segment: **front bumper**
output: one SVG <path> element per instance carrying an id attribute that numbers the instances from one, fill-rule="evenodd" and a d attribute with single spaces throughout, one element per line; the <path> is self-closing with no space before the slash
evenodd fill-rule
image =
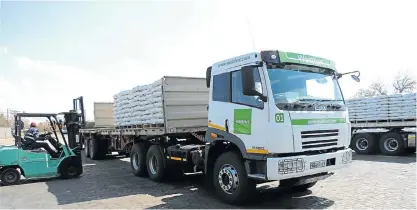
<path id="1" fill-rule="evenodd" d="M 306 155 L 296 156 L 277 158 L 267 158 L 267 176 L 268 180 L 281 180 L 291 178 L 301 177 L 316 174 L 330 171 L 341 168 L 347 167 L 352 161 L 352 149 L 345 149 L 336 152 L 330 153 L 326 153 L 315 155 Z"/>

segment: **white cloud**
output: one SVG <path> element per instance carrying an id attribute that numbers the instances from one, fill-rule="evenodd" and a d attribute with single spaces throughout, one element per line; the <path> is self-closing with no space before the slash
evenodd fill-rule
<path id="1" fill-rule="evenodd" d="M 15 61 L 18 71 L 22 73 L 18 81 L 15 86 L 3 79 L 9 88 L 15 90 L 14 93 L 6 91 L 1 91 L 0 97 L 8 100 L 8 106 L 28 112 L 59 112 L 66 111 L 72 108 L 72 99 L 80 96 L 84 96 L 86 110 L 88 119 L 93 119 L 93 102 L 108 102 L 113 100 L 113 95 L 125 89 L 129 89 L 138 84 L 149 82 L 148 73 L 143 73 L 151 69 L 130 58 L 126 58 L 112 64 L 101 69 L 86 69 L 64 65 L 51 61 L 36 60 L 26 57 L 17 57 Z M 17 98 L 15 93 L 19 93 Z"/>
<path id="2" fill-rule="evenodd" d="M 9 54 L 8 53 L 8 49 L 9 48 L 0 46 L 0 56 L 5 55 Z"/>

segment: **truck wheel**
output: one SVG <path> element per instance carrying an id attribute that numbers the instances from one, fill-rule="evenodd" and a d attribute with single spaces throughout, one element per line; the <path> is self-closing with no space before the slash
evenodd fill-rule
<path id="1" fill-rule="evenodd" d="M 400 134 L 395 132 L 390 132 L 385 134 L 381 137 L 381 138 L 379 142 L 379 147 L 381 151 L 384 155 L 393 156 L 400 155 L 404 154 L 405 144 L 404 146 L 404 141 Z"/>
<path id="2" fill-rule="evenodd" d="M 374 153 L 377 147 L 377 145 L 373 135 L 368 133 L 358 133 L 360 134 L 355 134 L 353 138 L 352 137 L 351 145 L 357 154 L 370 154 Z"/>
<path id="3" fill-rule="evenodd" d="M 416 148 L 405 148 L 405 154 L 412 154 L 416 153 Z"/>
<path id="4" fill-rule="evenodd" d="M 94 138 L 89 140 L 89 150 L 90 158 L 94 160 L 99 160 L 103 158 L 101 153 L 100 150 L 99 140 Z"/>
<path id="5" fill-rule="evenodd" d="M 164 170 L 163 155 L 160 150 L 158 145 L 152 145 L 149 149 L 147 153 L 146 163 L 148 174 L 151 180 L 156 181 L 160 181 L 163 179 L 164 175 Z"/>
<path id="6" fill-rule="evenodd" d="M 19 183 L 20 181 L 21 175 L 19 171 L 17 169 L 13 168 L 8 168 L 4 170 L 3 170 L 1 174 L 0 175 L 0 179 L 2 184 L 6 186 L 11 185 L 15 185 Z"/>
<path id="7" fill-rule="evenodd" d="M 85 156 L 89 158 L 90 156 L 90 142 L 91 140 L 89 139 L 85 139 L 84 144 L 84 146 Z"/>
<path id="8" fill-rule="evenodd" d="M 135 176 L 144 177 L 148 174 L 147 172 L 146 159 L 147 149 L 146 144 L 142 143 L 135 143 L 137 144 L 133 144 L 133 145 L 130 156 L 130 161 L 132 170 Z"/>
<path id="9" fill-rule="evenodd" d="M 248 178 L 244 164 L 243 159 L 235 152 L 227 152 L 220 155 L 215 162 L 214 166 L 213 175 L 213 183 L 215 187 L 218 197 L 224 202 L 228 204 L 237 205 L 242 204 L 256 189 L 256 182 L 253 180 Z"/>

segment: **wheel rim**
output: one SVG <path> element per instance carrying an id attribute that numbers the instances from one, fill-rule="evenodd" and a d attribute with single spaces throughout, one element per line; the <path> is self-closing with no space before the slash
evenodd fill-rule
<path id="1" fill-rule="evenodd" d="M 135 170 L 138 170 L 139 166 L 138 168 L 138 158 L 139 160 L 138 154 L 135 153 L 132 157 L 132 164 Z"/>
<path id="2" fill-rule="evenodd" d="M 230 194 L 234 193 L 238 188 L 239 186 L 239 176 L 236 169 L 231 165 L 227 164 L 226 164 L 221 167 L 221 168 L 218 175 L 218 181 L 220 186 L 225 193 Z"/>
<path id="3" fill-rule="evenodd" d="M 3 180 L 7 183 L 12 183 L 17 181 L 18 177 L 16 173 L 12 172 L 8 172 L 5 176 L 5 180 Z"/>
<path id="4" fill-rule="evenodd" d="M 393 138 L 389 138 L 384 141 L 384 146 L 385 150 L 392 152 L 397 150 L 398 149 L 398 145 L 399 145 L 397 140 Z"/>
<path id="5" fill-rule="evenodd" d="M 357 148 L 362 151 L 367 149 L 368 147 L 368 140 L 364 138 L 361 138 L 357 140 L 356 143 L 356 148 Z"/>
<path id="6" fill-rule="evenodd" d="M 157 169 L 158 165 L 158 163 L 155 155 L 152 155 L 150 159 L 149 160 L 149 167 L 152 174 L 156 174 Z"/>

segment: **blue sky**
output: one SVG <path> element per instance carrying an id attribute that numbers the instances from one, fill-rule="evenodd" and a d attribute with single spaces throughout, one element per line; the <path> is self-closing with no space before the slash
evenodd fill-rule
<path id="1" fill-rule="evenodd" d="M 113 95 L 122 90 L 153 81 L 164 75 L 205 77 L 205 68 L 217 61 L 257 50 L 275 49 L 309 54 L 333 59 L 340 71 L 361 70 L 362 82 L 358 84 L 345 77 L 341 82 L 344 94 L 349 97 L 360 87 L 365 87 L 375 80 L 380 80 L 389 84 L 398 70 L 416 71 L 415 54 L 417 33 L 413 27 L 417 18 L 413 9 L 417 6 L 411 1 L 404 0 L 396 3 L 385 1 L 351 1 L 337 4 L 333 1 L 204 1 L 199 1 L 73 2 L 23 2 L 1 1 L 0 18 L 0 112 L 8 108 L 33 112 L 54 112 L 65 111 L 71 108 L 71 99 L 83 95 L 86 99 L 88 113 L 87 117 L 92 119 L 92 106 L 94 101 L 111 101 Z"/>

